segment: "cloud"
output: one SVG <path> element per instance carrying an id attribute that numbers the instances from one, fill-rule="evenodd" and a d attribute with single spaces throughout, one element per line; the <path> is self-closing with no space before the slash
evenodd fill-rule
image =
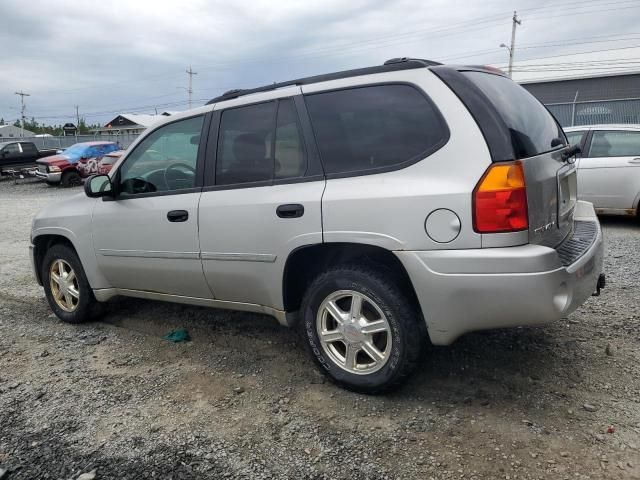
<path id="1" fill-rule="evenodd" d="M 302 76 L 376 64 L 395 56 L 413 56 L 465 63 L 497 63 L 505 61 L 506 52 L 497 45 L 510 39 L 512 1 L 500 0 L 479 2 L 434 0 L 419 3 L 412 0 L 240 1 L 88 1 L 4 0 L 2 10 L 0 88 L 0 116 L 10 120 L 19 117 L 19 98 L 12 93 L 19 89 L 29 92 L 27 114 L 48 123 L 60 123 L 74 118 L 76 104 L 90 122 L 103 122 L 123 111 L 153 112 L 155 105 L 160 110 L 186 108 L 187 67 L 191 64 L 198 75 L 194 77 L 194 97 L 198 104 L 230 88 L 249 87 Z M 590 50 L 590 44 L 562 46 L 571 39 L 583 39 L 597 35 L 632 33 L 640 18 L 640 8 L 626 8 L 633 2 L 594 0 L 558 2 L 525 0 L 516 2 L 524 22 L 518 30 L 519 59 Z M 632 39 L 596 45 L 602 48 L 634 44 Z M 524 47 L 552 41 L 560 46 Z"/>

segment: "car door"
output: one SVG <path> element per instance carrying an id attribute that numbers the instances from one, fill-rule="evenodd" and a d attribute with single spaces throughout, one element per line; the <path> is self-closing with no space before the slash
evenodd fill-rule
<path id="1" fill-rule="evenodd" d="M 640 130 L 626 129 L 605 130 L 601 129 L 593 129 L 589 143 L 578 163 L 578 192 L 579 198 L 593 203 L 596 208 L 615 211 L 621 211 L 634 208 L 634 202 L 640 191 Z"/>
<path id="2" fill-rule="evenodd" d="M 210 298 L 211 294 L 204 278 L 199 254 L 197 209 L 201 193 L 203 150 L 200 146 L 201 134 L 205 124 L 205 115 L 198 115 L 163 125 L 154 130 L 136 145 L 112 177 L 116 198 L 97 201 L 93 214 L 92 229 L 94 249 L 101 272 L 114 288 L 146 291 L 200 298 Z"/>
<path id="3" fill-rule="evenodd" d="M 217 105 L 207 148 L 206 183 L 199 207 L 200 242 L 204 273 L 216 300 L 256 304 L 278 309 L 283 309 L 282 286 L 283 272 L 289 253 L 301 246 L 322 242 L 321 199 L 325 183 L 317 154 L 310 140 L 310 125 L 301 110 L 305 107 L 299 94 L 299 87 L 269 93 L 292 96 L 231 108 L 222 109 Z"/>

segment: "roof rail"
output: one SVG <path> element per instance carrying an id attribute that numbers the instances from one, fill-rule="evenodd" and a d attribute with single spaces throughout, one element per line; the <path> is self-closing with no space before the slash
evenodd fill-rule
<path id="1" fill-rule="evenodd" d="M 276 83 L 250 89 L 236 89 L 230 90 L 221 95 L 210 100 L 207 105 L 255 93 L 265 92 L 291 86 L 305 85 L 327 81 L 385 72 L 413 69 L 441 65 L 441 63 L 423 59 L 418 59 L 404 57 L 400 58 L 395 58 L 385 61 L 383 65 L 355 69 L 326 74 L 301 78 L 299 79 Z"/>

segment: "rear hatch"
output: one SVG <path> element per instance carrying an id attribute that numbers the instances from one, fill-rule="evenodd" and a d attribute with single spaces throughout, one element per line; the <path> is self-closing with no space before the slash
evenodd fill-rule
<path id="1" fill-rule="evenodd" d="M 551 113 L 528 91 L 502 74 L 481 68 L 459 68 L 454 72 L 435 72 L 449 85 L 465 104 L 476 120 L 488 143 L 494 162 L 519 160 L 523 166 L 526 185 L 529 226 L 528 231 L 530 243 L 556 247 L 572 232 L 574 211 L 577 203 L 577 179 L 574 158 L 565 158 L 564 154 L 569 148 L 563 131 Z"/>

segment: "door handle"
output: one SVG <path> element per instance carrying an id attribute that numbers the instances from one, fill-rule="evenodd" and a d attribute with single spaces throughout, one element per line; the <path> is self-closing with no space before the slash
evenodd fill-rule
<path id="1" fill-rule="evenodd" d="M 640 165 L 640 158 L 635 158 L 633 159 L 628 161 L 629 164 Z"/>
<path id="2" fill-rule="evenodd" d="M 187 221 L 189 215 L 187 211 L 185 210 L 174 210 L 167 213 L 167 217 L 168 221 L 173 222 L 183 222 Z"/>
<path id="3" fill-rule="evenodd" d="M 276 212 L 278 217 L 283 218 L 297 218 L 303 216 L 304 212 L 304 206 L 300 204 L 285 204 L 277 207 Z"/>

